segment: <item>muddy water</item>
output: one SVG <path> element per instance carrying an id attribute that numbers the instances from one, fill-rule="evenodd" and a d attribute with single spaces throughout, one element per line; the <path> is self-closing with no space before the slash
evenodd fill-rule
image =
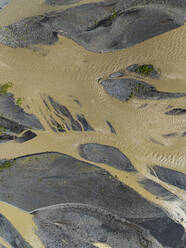
<path id="1" fill-rule="evenodd" d="M 140 174 L 132 175 L 126 172 L 122 172 L 109 166 L 97 164 L 136 190 L 146 198 L 156 203 L 169 212 L 172 218 L 179 222 L 186 228 L 185 203 L 184 205 L 185 192 L 162 182 L 160 184 L 178 196 L 180 200 L 171 203 L 158 199 L 139 185 L 138 179 L 144 176 L 150 178 L 148 166 L 156 164 L 186 173 L 185 163 L 186 136 L 182 137 L 182 133 L 186 131 L 186 118 L 182 115 L 174 117 L 163 114 L 171 107 L 184 108 L 186 104 L 186 98 L 171 99 L 156 101 L 133 99 L 125 103 L 119 101 L 106 94 L 99 82 L 99 78 L 106 78 L 113 72 L 125 69 L 128 65 L 136 63 L 141 64 L 152 64 L 161 71 L 161 80 L 148 79 L 149 83 L 155 86 L 158 90 L 172 92 L 186 92 L 186 25 L 175 30 L 151 39 L 128 49 L 105 54 L 98 54 L 87 51 L 68 38 L 60 37 L 58 42 L 51 46 L 39 45 L 27 48 L 10 48 L 0 45 L 0 82 L 13 82 L 14 86 L 11 90 L 16 98 L 23 97 L 23 106 L 26 112 L 35 114 L 44 127 L 46 131 L 38 131 L 36 138 L 23 144 L 8 143 L 1 145 L 0 159 L 7 159 L 34 153 L 53 151 L 65 153 L 82 160 L 78 153 L 77 148 L 82 143 L 98 143 L 116 147 L 128 157 Z M 51 96 L 58 102 L 67 107 L 74 116 L 82 112 L 95 131 L 89 132 L 79 132 L 71 131 L 64 133 L 55 133 L 48 124 L 50 116 L 59 121 L 53 112 L 52 106 L 48 103 L 49 109 L 43 104 L 43 99 L 47 100 L 47 96 Z M 3 9 L 0 14 L 0 22 L 2 26 L 7 25 L 28 16 L 38 15 L 47 11 L 67 8 L 67 6 L 59 7 L 51 7 L 44 5 L 43 0 L 12 0 L 9 6 Z M 9 205 L 1 202 L 0 210 L 13 224 L 28 242 L 36 248 L 43 246 L 35 234 L 35 228 L 30 215 Z M 111 122 L 117 134 L 111 133 L 106 121 Z M 163 135 L 177 132 L 177 136 L 168 138 Z M 95 244 L 99 247 L 107 247 L 99 244 Z M 82 2 L 91 2 L 87 0 Z M 160 183 L 157 178 L 156 182 Z"/>
<path id="2" fill-rule="evenodd" d="M 94 243 L 95 246 L 99 248 L 109 248 L 111 247 L 102 243 Z"/>
<path id="3" fill-rule="evenodd" d="M 0 211 L 16 228 L 19 233 L 34 247 L 42 248 L 43 247 L 42 243 L 39 238 L 35 235 L 36 227 L 32 219 L 32 216 L 29 214 L 21 210 L 3 202 L 1 202 L 0 207 Z M 8 248 L 11 247 L 7 244 L 5 240 L 1 239 L 0 240 L 0 244 L 6 245 L 4 246 Z"/>

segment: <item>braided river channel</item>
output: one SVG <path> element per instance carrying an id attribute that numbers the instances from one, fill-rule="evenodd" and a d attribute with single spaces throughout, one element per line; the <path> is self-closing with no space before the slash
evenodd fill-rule
<path id="1" fill-rule="evenodd" d="M 89 248 L 93 247 L 108 248 L 120 248 L 161 247 L 182 248 L 186 247 L 186 237 L 185 233 L 186 223 L 186 24 L 180 25 L 180 19 L 174 13 L 173 1 L 158 1 L 168 5 L 166 13 L 163 6 L 160 12 L 154 1 L 131 1 L 132 7 L 126 12 L 128 25 L 134 25 L 130 15 L 139 15 L 139 21 L 143 21 L 147 8 L 157 12 L 162 20 L 161 25 L 166 25 L 172 17 L 177 23 L 171 23 L 171 29 L 155 33 L 152 37 L 148 37 L 127 46 L 108 43 L 109 36 L 98 39 L 100 30 L 112 27 L 113 37 L 115 33 L 114 24 L 119 26 L 124 13 L 119 11 L 118 2 L 126 2 L 108 0 L 102 15 L 110 14 L 110 19 L 94 19 L 89 29 L 77 35 L 76 30 L 83 24 L 78 21 L 82 18 L 80 11 L 73 19 L 79 23 L 76 28 L 69 21 L 68 10 L 72 15 L 82 7 L 97 4 L 100 9 L 100 1 L 92 0 L 73 1 L 15 0 L 0 0 L 0 60 L 0 238 L 0 247 L 14 248 L 59 248 Z M 178 1 L 182 7 L 186 13 L 186 1 Z M 52 25 L 52 38 L 47 35 Z M 89 34 L 94 31 L 94 38 Z M 118 37 L 124 35 L 122 30 Z"/>

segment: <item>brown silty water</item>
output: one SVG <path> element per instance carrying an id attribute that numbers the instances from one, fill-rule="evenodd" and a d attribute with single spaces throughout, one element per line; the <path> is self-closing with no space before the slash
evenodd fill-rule
<path id="1" fill-rule="evenodd" d="M 23 98 L 23 106 L 26 112 L 35 114 L 44 127 L 46 131 L 37 131 L 37 137 L 23 144 L 7 143 L 1 145 L 0 159 L 5 158 L 9 159 L 24 155 L 49 151 L 61 152 L 82 160 L 78 153 L 77 148 L 82 143 L 98 143 L 116 147 L 127 156 L 135 167 L 141 173 L 132 175 L 126 172 L 122 172 L 104 164 L 97 164 L 137 191 L 145 198 L 157 204 L 169 212 L 171 217 L 182 224 L 186 229 L 186 221 L 184 200 L 185 196 L 184 190 L 178 189 L 156 179 L 157 182 L 178 196 L 179 200 L 171 203 L 158 199 L 139 185 L 138 179 L 143 176 L 150 178 L 148 165 L 156 164 L 182 172 L 186 174 L 185 162 L 186 136 L 181 138 L 181 134 L 186 130 L 186 119 L 184 115 L 174 117 L 163 114 L 170 105 L 176 108 L 185 108 L 186 98 L 171 99 L 156 101 L 138 99 L 134 98 L 127 102 L 121 102 L 106 94 L 98 79 L 107 77 L 113 72 L 123 70 L 130 64 L 152 64 L 161 71 L 161 80 L 148 79 L 149 83 L 161 91 L 176 92 L 186 92 L 186 25 L 177 29 L 146 41 L 130 48 L 112 53 L 100 54 L 90 52 L 78 45 L 73 41 L 64 37 L 60 37 L 58 42 L 51 46 L 39 45 L 32 46 L 30 49 L 20 48 L 15 49 L 0 45 L 0 82 L 13 82 L 14 86 L 11 90 L 17 98 Z M 50 105 L 48 110 L 42 101 L 47 98 L 47 96 L 51 96 L 58 102 L 66 106 L 74 116 L 77 112 L 82 112 L 95 131 L 91 132 L 78 132 L 72 131 L 64 133 L 54 133 L 47 121 L 51 115 L 56 118 Z M 0 22 L 2 26 L 12 23 L 26 17 L 44 13 L 45 11 L 67 8 L 67 6 L 59 7 L 46 7 L 42 1 L 12 0 L 8 8 L 3 9 L 0 14 Z M 0 203 L 0 210 L 14 225 L 27 241 L 34 247 L 42 247 L 42 243 L 34 233 L 35 227 L 31 215 L 4 203 Z M 106 120 L 110 121 L 116 130 L 117 135 L 111 133 L 109 127 L 105 124 Z M 167 138 L 162 135 L 177 132 L 178 136 Z M 95 244 L 99 247 L 108 247 L 101 244 Z M 157 141 L 155 144 L 151 140 Z"/>

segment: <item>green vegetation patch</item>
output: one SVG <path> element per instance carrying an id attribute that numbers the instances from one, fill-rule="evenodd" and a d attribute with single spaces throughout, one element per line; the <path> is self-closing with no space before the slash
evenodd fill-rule
<path id="1" fill-rule="evenodd" d="M 111 20 L 117 17 L 117 12 L 115 10 L 112 12 L 111 19 Z"/>
<path id="2" fill-rule="evenodd" d="M 66 130 L 65 131 L 65 126 L 63 124 L 59 124 L 57 121 L 56 126 L 57 130 L 60 132 L 65 132 Z"/>
<path id="3" fill-rule="evenodd" d="M 97 21 L 99 20 L 95 20 L 95 22 L 94 22 L 96 26 L 97 26 L 99 22 Z"/>
<path id="4" fill-rule="evenodd" d="M 145 65 L 141 65 L 136 68 L 135 71 L 137 73 L 145 75 L 148 75 L 154 72 L 155 72 L 155 70 L 153 66 L 154 65 L 147 65 L 143 64 Z"/>
<path id="5" fill-rule="evenodd" d="M 0 94 L 4 95 L 7 94 L 9 89 L 13 87 L 13 83 L 9 82 L 7 83 L 6 83 L 2 85 L 0 85 Z"/>
<path id="6" fill-rule="evenodd" d="M 13 161 L 11 160 L 7 161 L 6 161 L 1 164 L 0 165 L 0 172 L 13 166 Z"/>
<path id="7" fill-rule="evenodd" d="M 16 101 L 16 105 L 20 107 L 21 107 L 21 106 L 23 102 L 23 98 L 17 98 Z"/>
<path id="8" fill-rule="evenodd" d="M 129 95 L 127 100 L 134 98 L 135 96 L 134 92 L 130 92 L 132 93 Z"/>
<path id="9" fill-rule="evenodd" d="M 154 69 L 153 65 L 141 65 L 137 67 L 135 71 L 137 73 L 148 75 L 154 71 L 156 70 Z"/>
<path id="10" fill-rule="evenodd" d="M 7 131 L 6 128 L 5 128 L 2 126 L 0 126 L 0 135 L 1 135 Z"/>
<path id="11" fill-rule="evenodd" d="M 133 98 L 138 95 L 143 94 L 144 88 L 145 90 L 145 85 L 141 84 L 137 85 L 139 86 L 133 88 L 131 93 L 128 97 L 128 100 L 132 98 Z"/>

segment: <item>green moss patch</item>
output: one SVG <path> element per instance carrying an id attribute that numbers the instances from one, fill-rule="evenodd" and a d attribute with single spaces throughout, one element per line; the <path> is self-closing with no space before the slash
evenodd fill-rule
<path id="1" fill-rule="evenodd" d="M 112 20 L 118 16 L 116 15 L 118 15 L 116 11 L 115 10 L 112 12 L 111 19 Z"/>
<path id="2" fill-rule="evenodd" d="M 6 83 L 2 85 L 0 85 L 0 94 L 4 95 L 7 94 L 9 89 L 13 87 L 13 83 L 9 82 L 7 83 Z"/>
<path id="3" fill-rule="evenodd" d="M 21 107 L 21 106 L 23 102 L 23 98 L 17 98 L 16 101 L 16 105 L 20 107 Z"/>
<path id="4" fill-rule="evenodd" d="M 1 135 L 7 131 L 6 128 L 5 128 L 2 126 L 0 126 L 0 135 Z"/>
<path id="5" fill-rule="evenodd" d="M 11 160 L 7 161 L 6 161 L 1 164 L 0 165 L 0 172 L 11 167 L 12 167 L 13 163 L 13 161 Z"/>
<path id="6" fill-rule="evenodd" d="M 60 132 L 65 132 L 66 130 L 64 125 L 63 124 L 59 124 L 57 121 L 56 126 L 57 130 Z"/>
<path id="7" fill-rule="evenodd" d="M 155 72 L 155 70 L 153 66 L 154 65 L 144 65 L 146 64 L 138 66 L 135 70 L 136 73 L 145 75 L 149 75 L 154 72 Z"/>

